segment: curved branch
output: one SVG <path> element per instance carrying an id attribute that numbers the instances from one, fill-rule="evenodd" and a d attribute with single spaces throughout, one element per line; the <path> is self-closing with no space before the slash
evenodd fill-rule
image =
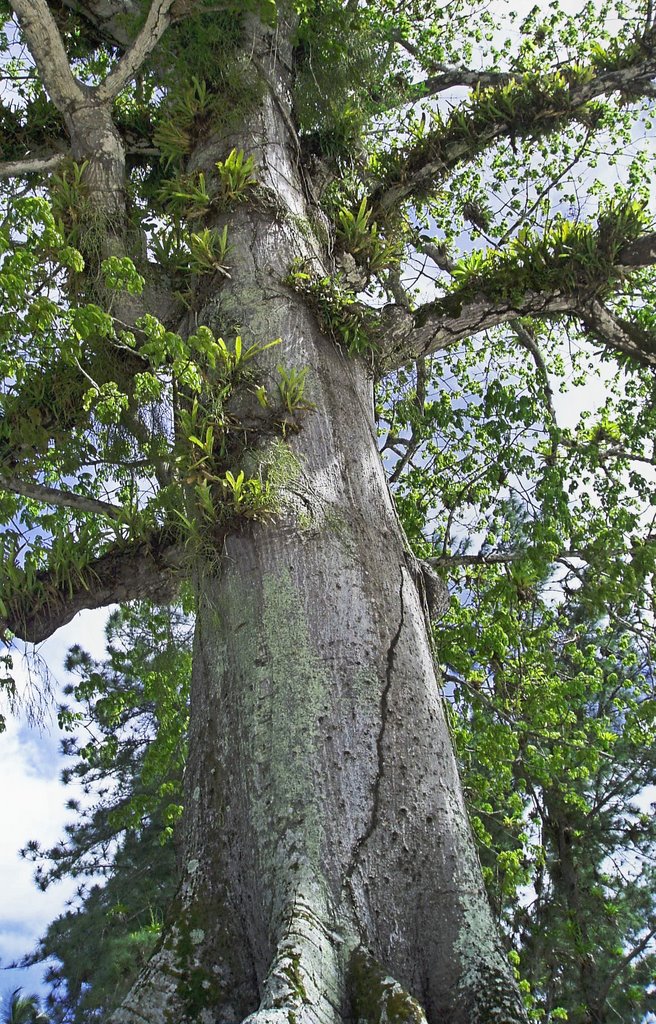
<path id="1" fill-rule="evenodd" d="M 153 0 L 143 27 L 118 64 L 95 90 L 98 100 L 104 102 L 114 99 L 134 76 L 152 51 L 171 21 L 171 10 L 176 0 Z"/>
<path id="2" fill-rule="evenodd" d="M 512 323 L 512 330 L 520 344 L 528 351 L 534 362 L 540 381 L 545 403 L 552 425 L 557 426 L 557 420 L 554 401 L 554 395 L 549 376 L 548 369 L 534 333 L 523 321 L 518 320 Z"/>
<path id="3" fill-rule="evenodd" d="M 83 87 L 73 76 L 61 36 L 46 0 L 10 0 L 10 5 L 17 17 L 27 45 L 37 66 L 42 81 L 52 101 L 60 112 L 68 112 L 85 101 L 85 92 Z"/>
<path id="4" fill-rule="evenodd" d="M 628 321 L 618 316 L 599 300 L 594 300 L 580 312 L 580 319 L 587 330 L 606 347 L 628 356 L 647 367 L 656 367 L 656 338 L 638 323 Z"/>
<path id="5" fill-rule="evenodd" d="M 100 608 L 112 604 L 147 598 L 165 603 L 174 597 L 179 585 L 179 571 L 183 563 L 184 549 L 177 537 L 172 538 L 170 532 L 164 529 L 144 540 L 125 545 L 117 545 L 87 564 L 82 571 L 63 585 L 49 570 L 39 574 L 35 585 L 3 597 L 5 615 L 0 618 L 0 635 L 7 630 L 28 642 L 41 642 L 72 619 L 80 610 Z"/>

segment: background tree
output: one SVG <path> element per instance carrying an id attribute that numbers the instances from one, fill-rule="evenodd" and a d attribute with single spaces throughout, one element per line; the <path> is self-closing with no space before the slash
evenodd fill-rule
<path id="1" fill-rule="evenodd" d="M 654 563 L 650 479 L 638 470 L 653 463 L 653 236 L 647 205 L 649 156 L 631 158 L 633 134 L 647 128 L 654 67 L 651 5 L 585 7 L 574 20 L 555 9 L 526 16 L 517 44 L 499 41 L 496 18 L 481 5 L 310 3 L 80 3 L 10 0 L 4 75 L 14 87 L 2 109 L 8 151 L 0 175 L 13 181 L 2 226 L 3 481 L 3 624 L 23 638 L 38 641 L 83 608 L 143 597 L 166 600 L 185 582 L 196 617 L 179 887 L 159 946 L 113 1020 L 300 1020 L 380 1019 L 523 1022 L 526 1016 L 487 904 L 435 678 L 427 617 L 445 610 L 445 591 L 433 569 L 514 561 L 494 619 L 460 634 L 502 665 L 510 652 L 508 586 L 524 600 L 557 560 L 568 559 L 593 616 L 614 600 L 616 614 L 649 624 Z M 623 367 L 604 409 L 576 430 L 559 425 L 553 385 L 595 370 L 599 353 Z M 607 150 L 627 152 L 617 185 L 582 188 Z M 527 512 L 519 559 L 504 547 L 513 534 L 508 498 L 519 492 Z M 398 490 L 395 508 L 382 466 Z M 385 458 L 377 456 L 376 416 Z"/>
<path id="2" fill-rule="evenodd" d="M 80 711 L 61 706 L 58 720 L 67 733 L 61 746 L 71 765 L 63 770 L 63 782 L 82 781 L 84 801 L 70 800 L 67 807 L 76 814 L 63 840 L 45 851 L 33 840 L 21 853 L 37 863 L 36 882 L 42 888 L 65 876 L 82 880 L 71 908 L 52 923 L 26 964 L 48 961 L 48 1011 L 52 1021 L 86 1021 L 114 1010 L 150 954 L 160 933 L 165 910 L 175 891 L 175 853 L 172 841 L 173 824 L 180 815 L 181 781 L 184 758 L 191 657 L 190 625 L 180 613 L 138 604 L 111 614 L 107 626 L 107 659 L 98 664 L 78 647 L 70 651 L 66 667 L 80 678 L 67 689 Z"/>
<path id="3" fill-rule="evenodd" d="M 610 621 L 587 617 L 585 584 L 555 605 L 544 580 L 518 594 L 516 580 L 526 572 L 516 560 L 487 568 L 487 586 L 467 597 L 467 607 L 453 608 L 453 630 L 446 634 L 441 653 L 451 664 L 445 675 L 454 688 L 454 729 L 489 888 L 501 925 L 511 941 L 529 1001 L 547 1020 L 592 1021 L 642 1021 L 653 1007 L 654 929 L 654 826 L 649 800 L 654 787 L 654 705 L 650 634 L 634 620 L 617 625 L 615 604 L 607 604 Z M 487 662 L 463 644 L 463 633 L 490 617 L 502 621 L 508 647 L 502 663 L 493 653 Z M 503 616 L 499 617 L 499 595 L 504 589 Z"/>
<path id="4" fill-rule="evenodd" d="M 23 996 L 21 987 L 13 991 L 8 999 L 3 1000 L 2 1017 L 3 1024 L 45 1024 L 47 1019 L 40 1009 L 38 997 L 34 995 Z"/>

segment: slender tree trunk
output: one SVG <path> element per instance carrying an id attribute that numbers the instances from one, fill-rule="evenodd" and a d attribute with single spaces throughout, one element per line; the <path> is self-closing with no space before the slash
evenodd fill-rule
<path id="1" fill-rule="evenodd" d="M 314 406 L 285 441 L 293 458 L 282 456 L 280 442 L 264 459 L 280 483 L 283 508 L 275 521 L 245 525 L 224 542 L 205 535 L 195 575 L 198 594 L 181 887 L 160 948 L 114 1022 L 243 1021 L 322 1024 L 352 1020 L 423 1021 L 448 1024 L 514 1024 L 525 1019 L 510 971 L 495 933 L 467 820 L 433 663 L 415 565 L 399 526 L 377 449 L 370 374 L 365 361 L 352 359 L 321 331 L 311 309 L 286 283 L 292 261 L 299 257 L 330 270 L 328 250 L 318 238 L 285 108 L 284 69 L 290 60 L 279 25 L 275 40 L 258 29 L 251 45 L 272 86 L 240 136 L 207 145 L 194 159 L 207 168 L 235 144 L 256 156 L 260 189 L 230 217 L 231 279 L 212 292 L 198 318 L 226 338 L 240 332 L 247 342 L 282 338 L 269 363 L 308 369 L 309 396 Z"/>

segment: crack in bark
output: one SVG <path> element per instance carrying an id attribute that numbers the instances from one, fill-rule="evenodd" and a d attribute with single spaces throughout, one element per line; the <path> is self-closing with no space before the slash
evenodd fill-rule
<path id="1" fill-rule="evenodd" d="M 403 592 L 404 586 L 404 567 L 400 564 L 400 579 L 399 592 L 400 614 L 399 625 L 391 641 L 387 652 L 385 682 L 380 698 L 380 728 L 376 740 L 377 770 L 373 788 L 371 817 L 368 827 L 354 845 L 351 861 L 345 872 L 345 881 L 348 886 L 356 923 L 358 925 L 358 908 L 353 883 L 353 876 L 359 864 L 361 852 L 373 834 L 379 823 L 380 795 L 381 784 L 384 772 L 384 759 L 383 750 L 388 716 L 389 696 L 392 684 L 397 648 L 405 622 L 405 609 Z"/>

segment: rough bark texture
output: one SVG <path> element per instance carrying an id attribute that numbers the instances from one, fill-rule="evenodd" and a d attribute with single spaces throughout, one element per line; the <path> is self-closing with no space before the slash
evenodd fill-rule
<path id="1" fill-rule="evenodd" d="M 523 1022 L 523 1011 L 492 922 L 467 821 L 431 654 L 415 562 L 406 547 L 378 456 L 368 369 L 324 336 L 305 302 L 285 284 L 292 260 L 298 256 L 329 268 L 329 255 L 318 241 L 285 109 L 284 67 L 290 65 L 281 25 L 274 37 L 255 27 L 251 47 L 272 85 L 240 136 L 211 143 L 195 154 L 196 166 L 209 168 L 235 144 L 256 155 L 259 193 L 230 216 L 231 281 L 218 281 L 198 319 L 226 337 L 238 331 L 248 342 L 282 338 L 270 361 L 307 369 L 313 406 L 287 440 L 292 457 L 268 456 L 281 488 L 282 512 L 275 522 L 250 524 L 227 539 L 205 536 L 196 578 L 199 601 L 195 647 L 181 888 L 160 949 L 113 1021 L 118 1024 L 201 1021 L 328 1024 L 352 1019 L 480 1024 Z"/>

